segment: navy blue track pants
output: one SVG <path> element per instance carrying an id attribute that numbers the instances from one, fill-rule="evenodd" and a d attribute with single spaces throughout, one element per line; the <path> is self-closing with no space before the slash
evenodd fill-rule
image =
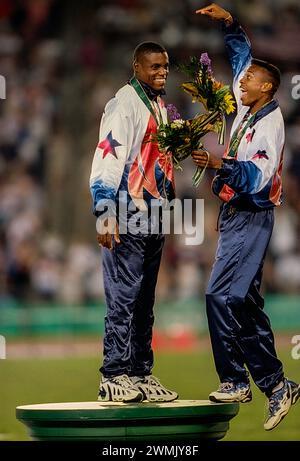
<path id="1" fill-rule="evenodd" d="M 246 365 L 254 381 L 261 391 L 268 394 L 272 388 L 282 380 L 283 376 L 282 364 L 277 357 L 274 344 L 274 338 L 268 316 L 263 312 L 264 301 L 259 291 L 261 283 L 263 265 L 266 252 L 272 234 L 274 219 L 274 209 L 255 212 L 247 211 L 238 211 L 226 204 L 223 208 L 220 215 L 220 233 L 215 262 L 211 274 L 206 294 L 206 305 L 209 328 L 216 369 L 221 382 L 248 383 L 248 373 L 244 365 Z"/>
<path id="2" fill-rule="evenodd" d="M 120 235 L 121 244 L 114 244 L 113 250 L 103 249 L 103 266 L 104 284 L 107 308 L 105 320 L 104 349 L 104 355 L 103 366 L 99 369 L 105 377 L 120 375 L 124 373 L 133 376 L 142 376 L 150 374 L 153 366 L 152 331 L 154 320 L 153 308 L 155 299 L 155 290 L 165 236 L 161 234 L 135 235 L 129 233 Z"/>

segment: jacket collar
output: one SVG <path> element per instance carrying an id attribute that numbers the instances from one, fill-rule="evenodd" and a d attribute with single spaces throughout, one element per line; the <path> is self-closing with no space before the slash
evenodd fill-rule
<path id="1" fill-rule="evenodd" d="M 162 96 L 166 94 L 165 90 L 164 89 L 158 90 L 153 89 L 153 88 L 144 82 L 140 80 L 138 80 L 150 100 L 156 100 L 157 98 L 157 96 Z"/>
<path id="2" fill-rule="evenodd" d="M 279 105 L 278 101 L 273 99 L 256 112 L 255 116 L 250 126 L 251 129 L 259 120 L 260 120 L 276 109 Z"/>

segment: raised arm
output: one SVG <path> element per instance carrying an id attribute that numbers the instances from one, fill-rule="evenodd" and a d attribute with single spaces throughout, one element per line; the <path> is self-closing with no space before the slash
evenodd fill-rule
<path id="1" fill-rule="evenodd" d="M 224 39 L 226 48 L 230 61 L 233 73 L 233 90 L 238 104 L 240 107 L 240 99 L 239 80 L 246 69 L 250 65 L 252 57 L 251 50 L 251 45 L 248 37 L 243 29 L 236 20 L 234 20 L 229 12 L 218 5 L 214 3 L 198 10 L 195 13 L 207 16 L 215 20 L 222 21 L 223 25 Z"/>

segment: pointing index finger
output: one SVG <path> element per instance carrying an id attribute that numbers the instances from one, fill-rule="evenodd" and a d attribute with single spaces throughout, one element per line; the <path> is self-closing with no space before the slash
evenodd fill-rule
<path id="1" fill-rule="evenodd" d="M 206 14 L 211 11 L 211 8 L 207 7 L 202 8 L 195 11 L 197 12 L 194 13 L 199 14 Z"/>

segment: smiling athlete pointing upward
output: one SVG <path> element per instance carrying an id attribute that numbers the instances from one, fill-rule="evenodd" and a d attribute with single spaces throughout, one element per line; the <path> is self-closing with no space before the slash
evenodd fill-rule
<path id="1" fill-rule="evenodd" d="M 284 142 L 284 123 L 280 108 L 274 96 L 280 83 L 280 72 L 275 66 L 265 61 L 253 59 L 249 40 L 244 31 L 229 12 L 214 3 L 196 12 L 222 22 L 226 46 L 234 76 L 233 86 L 238 108 L 237 115 L 233 123 L 229 144 L 222 161 L 211 154 L 207 167 L 218 169 L 212 185 L 213 191 L 222 201 L 220 216 L 220 234 L 216 256 L 206 293 L 207 315 L 216 369 L 221 383 L 218 390 L 210 394 L 209 399 L 215 402 L 249 402 L 252 398 L 246 365 L 255 383 L 268 398 L 268 414 L 263 427 L 268 431 L 277 426 L 300 396 L 300 386 L 284 377 L 282 362 L 277 358 L 273 335 L 268 317 L 263 310 L 264 302 L 260 289 L 264 260 L 271 236 L 274 222 L 274 207 L 281 205 L 282 185 L 281 177 Z M 207 153 L 198 151 L 193 154 L 196 165 L 205 166 L 207 162 Z"/>

